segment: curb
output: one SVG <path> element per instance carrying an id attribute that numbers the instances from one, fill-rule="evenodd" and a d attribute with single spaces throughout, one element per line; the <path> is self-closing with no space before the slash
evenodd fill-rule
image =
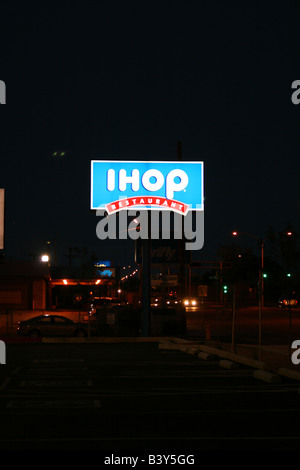
<path id="1" fill-rule="evenodd" d="M 256 369 L 253 374 L 254 377 L 270 383 L 277 383 L 281 382 L 282 376 L 299 381 L 300 383 L 300 373 L 292 369 L 284 368 L 280 368 L 275 372 L 269 370 L 273 370 L 266 362 L 260 361 L 219 349 L 201 344 L 197 344 L 197 346 L 191 346 L 196 343 L 189 343 L 189 341 L 177 338 L 169 338 L 168 342 L 162 342 L 165 341 L 161 338 L 159 346 L 160 349 L 166 349 L 179 350 L 186 353 L 194 355 L 205 360 L 215 360 L 219 357 L 223 358 L 219 363 L 220 366 L 233 369 L 238 367 L 238 363 L 249 366 Z"/>
<path id="2" fill-rule="evenodd" d="M 201 353 L 206 353 L 209 357 L 213 357 L 217 356 L 230 361 L 240 363 L 254 368 L 263 370 L 268 369 L 268 365 L 264 362 L 242 356 L 237 355 L 237 354 L 211 347 L 202 345 L 198 345 L 197 347 L 190 347 L 187 342 L 184 341 L 182 345 L 178 342 L 181 340 L 177 340 L 176 343 L 165 343 L 161 339 L 159 346 L 160 349 L 166 349 L 179 350 L 186 353 L 195 355 Z"/>
<path id="3" fill-rule="evenodd" d="M 149 342 L 147 343 L 153 342 L 157 343 L 161 341 L 172 341 L 174 338 L 166 337 L 89 337 L 91 338 L 85 337 L 81 338 L 71 337 L 55 337 L 51 338 L 49 337 L 41 338 L 41 342 L 46 343 L 106 343 L 116 343 L 125 342 L 129 343 L 129 342 L 133 343 L 134 342 L 138 343 Z"/>
<path id="4" fill-rule="evenodd" d="M 300 382 L 300 373 L 295 371 L 291 369 L 285 368 L 279 368 L 277 372 L 279 373 L 277 374 L 284 376 L 288 378 L 293 378 L 291 379 L 299 380 Z"/>
<path id="5" fill-rule="evenodd" d="M 255 370 L 253 373 L 253 377 L 271 383 L 279 383 L 281 382 L 281 378 L 279 375 L 269 372 L 262 370 Z"/>
<path id="6" fill-rule="evenodd" d="M 219 366 L 231 370 L 240 368 L 237 362 L 230 361 L 225 359 L 223 359 L 219 361 Z"/>
<path id="7" fill-rule="evenodd" d="M 217 355 L 225 359 L 245 365 L 255 368 L 260 369 L 264 369 L 262 370 L 268 369 L 268 365 L 265 362 L 254 359 L 248 358 L 244 356 L 240 356 L 237 354 L 226 351 L 221 350 L 207 346 L 200 346 L 201 350 L 209 353 Z"/>

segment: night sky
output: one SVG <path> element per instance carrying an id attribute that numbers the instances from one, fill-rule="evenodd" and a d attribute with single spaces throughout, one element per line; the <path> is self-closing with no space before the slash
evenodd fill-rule
<path id="1" fill-rule="evenodd" d="M 300 78 L 300 9 L 297 2 L 223 1 L 174 2 L 71 2 L 39 4 L 2 2 L 0 16 L 0 79 L 6 82 L 7 104 L 0 109 L 0 151 L 1 163 L 0 184 L 6 191 L 6 257 L 31 260 L 30 253 L 39 254 L 46 250 L 46 241 L 56 242 L 59 264 L 66 264 L 69 247 L 85 247 L 101 259 L 112 259 L 116 265 L 132 260 L 134 252 L 115 241 L 102 242 L 96 238 L 97 216 L 90 211 L 90 160 L 95 159 L 148 160 L 177 160 L 177 141 L 182 141 L 182 160 L 205 161 L 205 247 L 195 257 L 206 260 L 216 260 L 218 247 L 232 242 L 231 231 L 237 229 L 262 237 L 270 224 L 281 231 L 289 220 L 297 230 L 300 224 L 299 182 L 300 178 L 300 107 L 291 102 L 291 83 Z M 61 157 L 52 154 L 62 151 L 66 154 Z"/>

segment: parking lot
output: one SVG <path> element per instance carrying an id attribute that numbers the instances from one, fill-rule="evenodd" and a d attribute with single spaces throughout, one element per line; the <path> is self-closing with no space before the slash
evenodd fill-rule
<path id="1" fill-rule="evenodd" d="M 209 355 L 205 358 L 167 347 L 163 340 L 115 341 L 109 340 L 98 343 L 74 342 L 59 342 L 11 343 L 7 345 L 7 364 L 0 366 L 0 412 L 1 416 L 0 443 L 1 450 L 41 449 L 46 450 L 92 450 L 116 452 L 125 452 L 131 449 L 141 452 L 161 451 L 186 452 L 220 449 L 293 450 L 298 444 L 300 437 L 297 424 L 300 417 L 299 381 L 281 376 L 278 381 L 261 380 L 255 367 L 224 360 L 220 357 Z"/>

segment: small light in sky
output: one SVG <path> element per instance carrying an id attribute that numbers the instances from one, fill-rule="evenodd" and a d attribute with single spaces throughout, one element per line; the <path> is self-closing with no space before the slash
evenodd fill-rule
<path id="1" fill-rule="evenodd" d="M 58 157 L 62 157 L 66 155 L 66 152 L 64 151 L 57 151 L 53 152 L 52 156 L 55 157 L 60 156 Z"/>

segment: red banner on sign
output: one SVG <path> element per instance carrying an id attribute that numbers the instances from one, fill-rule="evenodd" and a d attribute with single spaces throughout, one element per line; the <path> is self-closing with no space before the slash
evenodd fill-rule
<path id="1" fill-rule="evenodd" d="M 171 210 L 178 213 L 182 215 L 186 215 L 188 211 L 189 207 L 188 205 L 178 201 L 169 199 L 162 197 L 150 197 L 146 196 L 144 197 L 141 196 L 137 197 L 133 197 L 121 199 L 110 203 L 105 206 L 108 213 L 111 214 L 121 210 L 137 207 L 149 206 L 154 207 Z"/>

